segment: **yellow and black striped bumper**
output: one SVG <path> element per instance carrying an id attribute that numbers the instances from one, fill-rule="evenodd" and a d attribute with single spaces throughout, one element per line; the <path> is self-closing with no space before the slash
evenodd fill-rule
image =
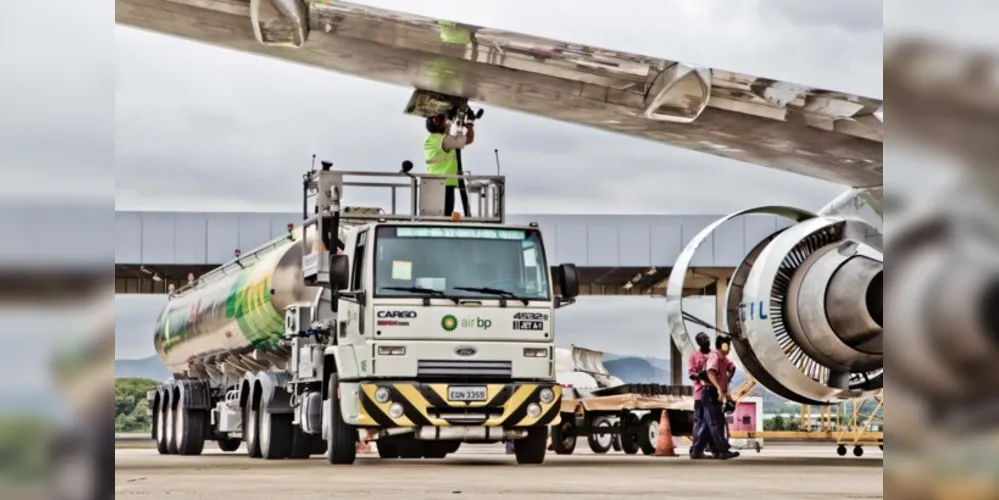
<path id="1" fill-rule="evenodd" d="M 448 384 L 424 384 L 408 382 L 393 382 L 375 383 L 360 383 L 358 426 L 365 427 L 478 426 L 510 428 L 560 424 L 561 388 L 558 384 L 519 383 L 503 384 L 484 384 L 488 394 L 484 402 L 448 402 Z M 383 386 L 389 394 L 388 402 L 380 403 L 376 400 L 376 391 Z M 556 397 L 549 403 L 543 403 L 540 398 L 541 390 L 550 389 Z M 391 416 L 389 408 L 396 402 L 403 408 L 403 414 L 396 419 Z M 540 416 L 532 417 L 528 414 L 528 406 L 536 403 L 541 409 Z"/>

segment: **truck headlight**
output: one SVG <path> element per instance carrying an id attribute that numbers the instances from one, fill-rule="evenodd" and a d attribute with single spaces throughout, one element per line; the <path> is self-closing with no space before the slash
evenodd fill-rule
<path id="1" fill-rule="evenodd" d="M 393 403 L 389 409 L 389 416 L 394 419 L 402 417 L 404 413 L 404 409 L 400 403 Z"/>
<path id="2" fill-rule="evenodd" d="M 542 403 L 549 404 L 553 402 L 555 397 L 554 393 L 550 388 L 545 388 L 540 391 L 539 397 Z"/>
<path id="3" fill-rule="evenodd" d="M 544 358 L 548 357 L 548 348 L 525 348 L 523 352 L 524 357 L 533 358 Z"/>
<path id="4" fill-rule="evenodd" d="M 540 406 L 535 403 L 530 403 L 527 408 L 527 415 L 531 418 L 537 418 L 541 416 L 542 410 Z"/>
<path id="5" fill-rule="evenodd" d="M 375 398 L 376 402 L 383 404 L 389 401 L 390 394 L 388 389 L 384 387 L 381 387 L 376 390 L 375 394 Z"/>
<path id="6" fill-rule="evenodd" d="M 378 346 L 377 353 L 381 356 L 403 356 L 407 353 L 405 347 L 399 346 Z"/>

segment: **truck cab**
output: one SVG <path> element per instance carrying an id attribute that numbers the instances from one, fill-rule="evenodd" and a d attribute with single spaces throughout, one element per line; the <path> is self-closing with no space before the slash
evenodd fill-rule
<path id="1" fill-rule="evenodd" d="M 514 442 L 518 463 L 542 463 L 546 451 L 549 426 L 560 423 L 561 389 L 555 378 L 555 310 L 572 303 L 579 290 L 575 266 L 563 263 L 554 274 L 548 261 L 542 230 L 534 223 L 522 226 L 506 224 L 502 208 L 474 217 L 446 216 L 436 210 L 434 193 L 442 192 L 443 177 L 413 175 L 414 195 L 420 199 L 415 215 L 369 214 L 344 225 L 347 216 L 336 209 L 339 200 L 317 200 L 316 234 L 340 234 L 337 253 L 321 249 L 303 256 L 303 273 L 309 286 L 324 287 L 327 306 L 317 304 L 309 321 L 326 325 L 331 333 L 323 351 L 325 384 L 322 426 L 331 462 L 353 462 L 353 441 L 335 439 L 338 432 L 375 443 L 383 458 L 411 457 L 442 458 L 465 442 Z M 338 192 L 344 186 L 340 172 L 317 172 L 317 192 Z M 473 176 L 465 179 L 484 193 L 502 193 L 502 177 L 490 176 L 479 185 Z M 478 205 L 503 207 L 502 199 Z M 331 186 L 321 179 L 325 173 L 334 180 Z M 487 188 L 500 182 L 500 189 Z"/>

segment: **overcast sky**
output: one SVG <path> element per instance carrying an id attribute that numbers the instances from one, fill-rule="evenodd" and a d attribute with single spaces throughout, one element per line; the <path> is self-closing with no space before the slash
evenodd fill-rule
<path id="1" fill-rule="evenodd" d="M 116 26 L 114 30 L 115 97 L 114 150 L 116 207 L 120 210 L 293 211 L 300 207 L 298 181 L 314 153 L 345 168 L 395 170 L 403 159 L 419 160 L 425 132 L 421 121 L 401 113 L 411 90 Z M 591 0 L 366 0 L 361 3 L 624 51 L 682 60 L 735 71 L 882 98 L 882 9 L 879 1 L 777 0 L 617 0 L 613 3 Z M 487 116 L 478 126 L 477 142 L 465 155 L 469 171 L 493 171 L 493 150 L 499 148 L 510 188 L 508 206 L 517 213 L 724 213 L 760 204 L 788 204 L 816 210 L 843 190 L 842 186 L 645 141 L 486 106 Z M 661 299 L 587 299 L 587 305 L 562 313 L 581 343 L 621 353 L 643 353 L 642 342 L 664 342 L 664 307 Z M 118 297 L 119 358 L 149 356 L 152 322 L 163 298 Z M 80 131 L 77 161 L 98 163 L 107 150 L 95 127 L 82 123 L 59 123 L 62 129 Z M 36 142 L 12 142 L 5 156 L 38 155 Z M 15 131 L 25 134 L 43 125 L 37 117 Z M 58 169 L 58 153 L 44 152 L 49 164 Z M 65 102 L 66 106 L 89 106 L 89 102 Z"/>

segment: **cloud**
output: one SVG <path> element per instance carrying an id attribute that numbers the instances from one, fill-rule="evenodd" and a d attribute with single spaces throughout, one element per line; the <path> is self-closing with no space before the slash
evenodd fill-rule
<path id="1" fill-rule="evenodd" d="M 420 160 L 424 130 L 419 120 L 401 114 L 410 90 L 117 26 L 115 32 L 117 71 L 115 82 L 115 147 L 116 205 L 119 209 L 237 211 L 294 211 L 300 206 L 298 180 L 314 153 L 344 168 L 394 170 L 403 159 Z M 782 1 L 706 2 L 622 0 L 614 3 L 618 18 L 593 14 L 607 8 L 603 2 L 569 2 L 364 0 L 367 4 L 617 49 L 708 64 L 728 69 L 878 96 L 881 88 L 881 32 L 867 28 L 865 9 L 816 25 L 812 18 L 828 18 L 823 7 L 790 7 Z M 843 190 L 835 184 L 618 135 L 490 107 L 479 127 L 479 140 L 465 153 L 466 168 L 474 172 L 495 172 L 494 149 L 499 149 L 503 173 L 508 176 L 509 210 L 521 213 L 721 213 L 761 204 L 786 203 L 815 209 Z M 350 204 L 386 204 L 388 196 L 365 193 Z"/>

